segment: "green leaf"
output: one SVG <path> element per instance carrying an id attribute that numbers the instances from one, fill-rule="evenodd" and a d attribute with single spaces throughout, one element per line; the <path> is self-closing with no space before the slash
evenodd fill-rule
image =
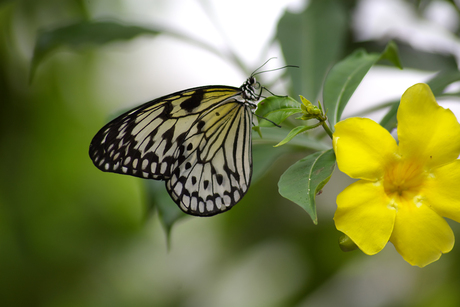
<path id="1" fill-rule="evenodd" d="M 335 155 L 333 149 L 331 149 L 326 151 L 314 153 L 300 160 L 287 169 L 285 173 L 282 175 L 278 184 L 280 194 L 284 197 L 294 202 L 303 208 L 311 217 L 314 223 L 317 224 L 317 217 L 315 199 L 316 195 L 324 186 L 329 180 L 335 168 Z"/>
<path id="2" fill-rule="evenodd" d="M 380 54 L 368 54 L 362 50 L 358 50 L 334 66 L 331 70 L 326 79 L 323 92 L 323 101 L 332 131 L 334 126 L 340 119 L 343 111 L 350 98 L 364 77 L 375 62 L 380 58 Z"/>
<path id="3" fill-rule="evenodd" d="M 430 86 L 430 87 L 434 95 L 437 96 L 442 95 L 445 90 L 447 86 L 455 82 L 460 81 L 460 71 L 456 70 L 452 70 L 448 71 L 444 71 L 439 73 L 434 77 L 426 83 Z"/>
<path id="4" fill-rule="evenodd" d="M 298 126 L 294 128 L 293 128 L 285 138 L 273 147 L 278 147 L 283 145 L 287 143 L 291 140 L 297 135 L 313 128 L 318 127 L 316 126 Z"/>
<path id="5" fill-rule="evenodd" d="M 253 126 L 252 129 L 253 131 L 257 132 L 260 138 L 263 138 L 261 128 L 260 130 L 260 126 Z"/>
<path id="6" fill-rule="evenodd" d="M 260 117 L 266 118 L 279 125 L 287 118 L 292 115 L 302 112 L 301 108 L 301 104 L 295 100 L 287 96 L 270 96 L 260 102 L 257 109 L 255 113 Z M 273 123 L 263 119 L 259 119 L 259 127 L 274 127 Z"/>
<path id="7" fill-rule="evenodd" d="M 347 20 L 347 16 L 349 12 L 345 7 L 342 0 L 312 0 L 304 11 L 299 14 L 294 14 L 286 11 L 283 17 L 279 20 L 276 37 L 280 43 L 283 51 L 284 58 L 288 64 L 299 65 L 300 69 L 291 69 L 286 72 L 290 75 L 293 85 L 294 94 L 303 94 L 313 100 L 317 99 L 327 72 L 331 65 L 341 56 L 348 27 Z"/>
<path id="8" fill-rule="evenodd" d="M 252 185 L 263 176 L 270 168 L 278 158 L 285 154 L 296 152 L 306 151 L 305 149 L 297 147 L 291 146 L 284 146 L 280 148 L 273 148 L 273 144 L 265 144 L 255 143 L 252 148 L 253 160 L 253 164 Z"/>
<path id="9" fill-rule="evenodd" d="M 278 24 L 276 38 L 280 43 L 286 63 L 299 66 L 299 69 L 291 69 L 287 71 L 293 84 L 293 89 L 295 94 L 302 94 L 314 101 L 318 98 L 327 72 L 333 63 L 339 59 L 344 49 L 344 44 L 349 26 L 347 18 L 349 14 L 343 0 L 313 0 L 308 2 L 307 8 L 301 14 L 296 14 L 286 11 Z"/>
<path id="10" fill-rule="evenodd" d="M 118 40 L 128 40 L 142 34 L 156 35 L 160 33 L 158 30 L 150 29 L 142 27 L 126 25 L 111 21 L 89 22 L 84 21 L 51 30 L 41 32 L 38 36 L 35 45 L 31 66 L 31 75 L 31 80 L 37 67 L 43 60 L 47 56 L 52 52 L 62 47 L 68 47 L 74 49 L 89 46 L 96 46 L 109 43 Z"/>
<path id="11" fill-rule="evenodd" d="M 379 60 L 387 60 L 394 64 L 397 68 L 403 69 L 399 55 L 397 44 L 392 41 L 390 41 L 387 45 L 384 51 L 381 55 Z"/>
<path id="12" fill-rule="evenodd" d="M 450 54 L 445 54 L 435 53 L 427 51 L 422 51 L 418 49 L 415 49 L 411 46 L 399 40 L 397 44 L 398 48 L 398 53 L 402 63 L 404 63 L 404 68 L 411 68 L 424 71 L 438 71 L 451 70 L 457 68 L 457 62 L 454 55 Z M 352 51 L 360 48 L 368 51 L 369 52 L 375 52 L 380 53 L 386 46 L 380 41 L 363 41 L 361 42 L 352 42 L 349 47 Z M 385 65 L 386 63 L 381 63 Z"/>
<path id="13" fill-rule="evenodd" d="M 334 130 L 334 126 L 341 118 L 344 109 L 353 93 L 369 70 L 376 62 L 382 59 L 388 59 L 397 66 L 401 67 L 396 45 L 391 41 L 380 55 L 376 53 L 369 54 L 363 50 L 358 50 L 334 66 L 331 70 L 326 79 L 323 92 L 324 106 L 325 107 L 331 129 Z"/>
<path id="14" fill-rule="evenodd" d="M 151 213 L 156 209 L 158 212 L 160 221 L 165 231 L 167 239 L 169 246 L 170 233 L 173 226 L 178 220 L 183 218 L 189 216 L 179 209 L 177 205 L 173 201 L 165 189 L 165 185 L 163 181 L 149 180 L 145 180 L 146 192 L 147 213 Z"/>
<path id="15" fill-rule="evenodd" d="M 288 145 L 282 147 L 289 147 L 293 150 L 308 150 L 321 151 L 326 150 L 330 148 L 330 142 L 325 142 L 308 134 L 303 134 L 298 137 L 290 141 Z M 266 144 L 272 147 L 277 144 L 286 137 L 290 130 L 283 127 L 278 129 L 268 128 L 260 128 L 263 132 L 264 138 L 262 139 L 257 136 L 255 132 L 253 132 L 253 144 Z M 276 151 L 281 150 L 281 148 L 277 148 Z M 254 164 L 255 168 L 257 166 Z"/>
<path id="16" fill-rule="evenodd" d="M 394 102 L 390 109 L 387 113 L 382 119 L 380 123 L 380 125 L 390 132 L 397 127 L 397 118 L 396 118 L 398 107 L 399 109 L 399 102 Z"/>

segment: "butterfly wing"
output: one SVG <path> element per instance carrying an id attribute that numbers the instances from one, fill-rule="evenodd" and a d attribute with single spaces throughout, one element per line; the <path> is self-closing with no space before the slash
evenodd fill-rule
<path id="1" fill-rule="evenodd" d="M 197 215 L 212 215 L 232 207 L 247 190 L 252 171 L 251 144 L 251 133 L 252 113 L 242 97 L 241 89 L 223 86 L 206 86 L 182 91 L 153 100 L 121 115 L 102 128 L 92 140 L 89 153 L 94 164 L 103 171 L 112 172 L 159 180 L 165 180 L 168 191 L 175 202 L 187 213 Z M 190 163 L 193 167 L 187 168 Z M 237 194 L 242 194 L 238 199 Z"/>
<path id="2" fill-rule="evenodd" d="M 184 212 L 194 215 L 206 216 L 220 213 L 229 209 L 237 203 L 248 190 L 252 174 L 252 156 L 251 127 L 253 114 L 249 106 L 232 97 L 214 108 L 194 123 L 178 152 L 177 156 L 180 157 L 174 165 L 171 178 L 166 181 L 166 187 L 173 200 L 179 205 Z"/>

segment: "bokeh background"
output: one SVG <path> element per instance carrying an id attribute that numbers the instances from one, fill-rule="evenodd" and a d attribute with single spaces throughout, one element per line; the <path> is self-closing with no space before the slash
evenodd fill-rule
<path id="1" fill-rule="evenodd" d="M 254 139 L 255 178 L 245 198 L 229 212 L 210 218 L 182 217 L 173 225 L 165 225 L 152 204 L 152 195 L 164 193 L 162 185 L 150 186 L 143 179 L 100 172 L 88 158 L 88 147 L 93 136 L 113 115 L 153 98 L 186 88 L 209 84 L 240 85 L 253 70 L 272 57 L 266 68 L 274 68 L 289 64 L 301 66 L 288 78 L 282 78 L 283 70 L 258 76 L 276 94 L 302 95 L 313 101 L 317 101 L 326 72 L 332 65 L 358 48 L 380 53 L 391 38 L 399 45 L 404 71 L 386 65 L 373 67 L 356 92 L 345 112 L 345 116 L 366 115 L 378 121 L 386 112 L 378 105 L 398 99 L 410 85 L 428 80 L 440 71 L 457 73 L 460 54 L 458 1 L 348 0 L 274 1 L 252 0 L 73 0 L 1 0 L 0 7 L 0 306 L 112 306 L 222 307 L 291 306 L 460 306 L 460 249 L 457 245 L 453 251 L 425 268 L 410 267 L 389 243 L 381 253 L 371 257 L 358 251 L 343 253 L 336 244 L 340 234 L 333 225 L 336 195 L 352 181 L 337 170 L 317 200 L 319 223 L 315 226 L 303 209 L 281 197 L 276 190 L 279 177 L 291 164 L 317 149 L 331 147 L 326 139 L 310 143 L 309 135 L 302 135 L 290 146 L 271 148 L 275 141 Z M 44 32 L 74 24 L 105 21 L 154 29 L 159 35 L 138 35 L 131 39 L 116 39 L 71 45 L 59 45 L 31 70 L 36 40 Z M 458 83 L 453 83 L 440 103 L 451 108 L 458 114 Z M 176 206 L 163 197 L 162 206 Z M 452 222 L 455 233 L 460 236 L 460 226 Z M 284 59 L 298 59 L 288 63 Z"/>

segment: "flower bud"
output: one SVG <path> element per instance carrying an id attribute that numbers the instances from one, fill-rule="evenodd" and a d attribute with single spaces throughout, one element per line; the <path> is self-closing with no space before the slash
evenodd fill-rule
<path id="1" fill-rule="evenodd" d="M 352 251 L 358 249 L 358 247 L 346 234 L 342 234 L 339 239 L 339 245 L 342 251 L 347 252 Z"/>

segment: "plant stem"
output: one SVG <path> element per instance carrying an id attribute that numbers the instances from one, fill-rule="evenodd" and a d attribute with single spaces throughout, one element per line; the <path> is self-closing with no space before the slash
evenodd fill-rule
<path id="1" fill-rule="evenodd" d="M 330 137 L 332 140 L 333 136 L 333 133 L 327 124 L 327 121 L 322 121 L 321 126 L 322 124 L 323 128 Z"/>

